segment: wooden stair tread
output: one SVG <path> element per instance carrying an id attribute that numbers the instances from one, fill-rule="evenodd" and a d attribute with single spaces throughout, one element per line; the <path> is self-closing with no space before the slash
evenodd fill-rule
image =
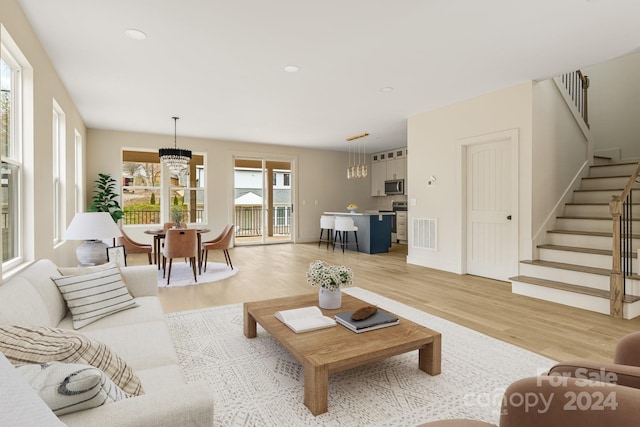
<path id="1" fill-rule="evenodd" d="M 572 252 L 592 254 L 599 255 L 612 256 L 612 250 L 596 249 L 592 248 L 578 247 L 558 245 L 548 244 L 544 244 L 536 246 L 540 249 L 548 249 L 565 251 Z M 633 251 L 631 254 L 631 258 L 637 258 L 637 252 Z"/>
<path id="2" fill-rule="evenodd" d="M 591 165 L 590 168 L 607 167 L 615 166 L 636 165 L 639 163 L 637 162 L 622 162 L 618 163 L 612 163 L 604 165 Z M 607 156 L 595 155 L 594 156 L 595 158 L 606 159 L 611 160 L 612 158 Z"/>
<path id="3" fill-rule="evenodd" d="M 526 264 L 553 268 L 573 271 L 578 272 L 608 276 L 612 273 L 610 269 L 606 269 L 586 266 L 574 264 L 563 263 L 536 259 L 537 260 L 525 260 L 519 262 Z"/>
<path id="4" fill-rule="evenodd" d="M 610 179 L 625 178 L 629 179 L 631 176 L 631 174 L 627 175 L 623 175 L 607 176 L 597 177 L 599 176 L 591 176 L 583 177 L 582 179 L 588 180 L 589 179 Z"/>
<path id="5" fill-rule="evenodd" d="M 575 192 L 611 192 L 619 194 L 625 189 L 623 188 L 615 188 L 611 189 L 577 189 L 573 191 Z"/>
<path id="6" fill-rule="evenodd" d="M 548 244 L 544 244 L 536 246 L 540 249 L 548 249 L 565 251 L 583 253 L 594 254 L 599 255 L 612 256 L 612 250 L 595 249 L 591 248 L 578 247 L 558 245 Z"/>
<path id="7" fill-rule="evenodd" d="M 560 282 L 526 276 L 517 276 L 509 278 L 509 280 L 555 289 L 587 295 L 606 299 L 610 299 L 610 292 L 608 291 Z M 640 300 L 640 296 L 629 295 L 625 295 L 623 299 L 623 303 L 632 303 Z"/>
<path id="8" fill-rule="evenodd" d="M 558 219 L 568 219 L 589 220 L 607 220 L 611 221 L 613 217 L 603 217 L 583 216 L 557 216 Z"/>
<path id="9" fill-rule="evenodd" d="M 559 234 L 581 235 L 588 236 L 603 237 L 607 237 L 611 238 L 613 234 L 612 232 L 604 232 L 586 231 L 574 230 L 557 229 L 553 230 L 548 230 L 548 233 Z M 640 234 L 631 234 L 632 238 L 636 239 L 640 239 Z"/>
<path id="10" fill-rule="evenodd" d="M 566 205 L 564 206 L 609 206 L 609 203 L 601 203 L 591 202 L 579 203 L 573 202 L 569 202 L 564 204 Z M 634 205 L 640 205 L 640 202 L 635 203 L 635 202 L 631 204 Z"/>

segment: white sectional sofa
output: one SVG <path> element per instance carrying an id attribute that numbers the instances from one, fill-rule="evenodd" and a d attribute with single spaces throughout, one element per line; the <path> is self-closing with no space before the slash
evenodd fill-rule
<path id="1" fill-rule="evenodd" d="M 177 356 L 157 293 L 157 272 L 155 266 L 133 266 L 121 268 L 123 280 L 138 306 L 115 313 L 89 324 L 75 331 L 94 340 L 105 344 L 129 365 L 139 378 L 144 390 L 144 394 L 94 408 L 59 416 L 60 421 L 69 426 L 96 426 L 100 425 L 125 426 L 213 426 L 213 399 L 207 385 L 202 383 L 187 383 L 178 364 Z M 65 301 L 51 277 L 62 276 L 55 264 L 49 260 L 40 260 L 0 286 L 0 325 L 30 325 L 73 330 L 72 319 Z"/>

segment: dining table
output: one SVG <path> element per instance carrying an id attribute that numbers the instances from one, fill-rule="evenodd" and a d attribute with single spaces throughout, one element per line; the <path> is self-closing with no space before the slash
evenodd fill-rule
<path id="1" fill-rule="evenodd" d="M 144 231 L 145 234 L 152 235 L 154 238 L 154 262 L 157 266 L 158 270 L 160 270 L 161 253 L 161 249 L 162 241 L 166 235 L 166 230 L 162 228 L 156 228 L 150 229 Z M 202 234 L 210 232 L 211 230 L 207 228 L 195 228 L 197 236 L 198 254 L 197 258 L 198 262 L 198 271 L 201 271 L 202 258 L 201 254 L 202 238 Z M 192 229 L 190 228 L 184 228 L 187 229 Z"/>

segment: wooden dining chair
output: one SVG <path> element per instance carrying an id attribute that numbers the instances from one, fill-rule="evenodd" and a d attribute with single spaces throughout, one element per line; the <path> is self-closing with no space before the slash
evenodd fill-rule
<path id="1" fill-rule="evenodd" d="M 131 254 L 142 254 L 146 253 L 148 256 L 149 264 L 152 264 L 152 258 L 151 256 L 153 249 L 151 244 L 147 244 L 139 243 L 133 240 L 128 236 L 126 234 L 122 227 L 120 227 L 121 232 L 122 236 L 117 238 L 117 244 L 123 246 L 125 250 L 125 263 L 126 261 L 126 257 Z"/>
<path id="2" fill-rule="evenodd" d="M 206 272 L 208 253 L 211 250 L 215 250 L 217 249 L 222 250 L 225 257 L 226 264 L 233 270 L 233 266 L 231 260 L 228 249 L 232 247 L 232 241 L 234 230 L 234 224 L 228 224 L 220 235 L 216 238 L 210 241 L 204 242 L 201 245 L 201 258 L 204 258 L 204 271 Z"/>
<path id="3" fill-rule="evenodd" d="M 167 277 L 167 285 L 169 285 L 171 276 L 172 262 L 174 258 L 189 258 L 193 272 L 195 282 L 197 282 L 196 266 L 198 254 L 197 233 L 196 229 L 169 229 L 166 232 L 163 250 L 163 278 L 165 277 L 166 269 L 166 260 L 169 259 L 169 269 Z"/>

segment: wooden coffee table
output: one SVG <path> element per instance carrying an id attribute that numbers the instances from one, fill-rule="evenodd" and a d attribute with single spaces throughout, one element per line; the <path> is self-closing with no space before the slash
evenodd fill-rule
<path id="1" fill-rule="evenodd" d="M 398 316 L 400 320 L 399 325 L 357 334 L 340 325 L 324 329 L 296 334 L 273 316 L 277 311 L 310 306 L 317 306 L 318 294 L 311 294 L 261 301 L 244 303 L 244 335 L 249 338 L 256 337 L 258 323 L 292 355 L 304 368 L 304 403 L 314 416 L 328 411 L 328 374 L 337 372 L 418 349 L 418 368 L 431 375 L 438 375 L 441 371 L 441 334 Z M 370 304 L 343 293 L 342 298 L 342 308 L 335 310 L 322 310 L 325 315 L 332 318 L 337 313 L 354 310 Z"/>

